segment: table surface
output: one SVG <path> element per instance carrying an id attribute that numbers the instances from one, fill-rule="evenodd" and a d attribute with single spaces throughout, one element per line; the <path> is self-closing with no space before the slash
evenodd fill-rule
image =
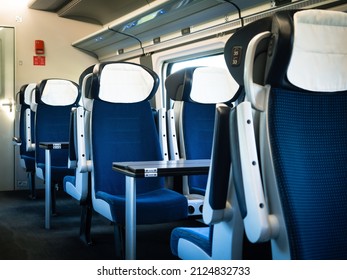
<path id="1" fill-rule="evenodd" d="M 201 159 L 197 160 L 183 160 L 161 161 L 151 161 L 117 162 L 113 162 L 112 166 L 113 170 L 123 173 L 127 176 L 136 177 L 151 177 L 183 175 L 192 175 L 207 174 L 209 169 L 210 161 L 209 159 Z"/>
<path id="2" fill-rule="evenodd" d="M 67 149 L 69 146 L 69 142 L 40 142 L 39 145 L 40 148 L 47 149 Z"/>

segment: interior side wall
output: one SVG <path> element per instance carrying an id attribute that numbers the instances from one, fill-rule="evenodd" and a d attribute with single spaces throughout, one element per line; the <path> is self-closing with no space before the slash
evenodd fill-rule
<path id="1" fill-rule="evenodd" d="M 100 26 L 75 21 L 58 17 L 55 13 L 44 12 L 28 9 L 27 4 L 28 0 L 18 0 L 14 1 L 0 0 L 0 26 L 7 26 L 15 28 L 15 71 L 14 90 L 12 100 L 15 100 L 15 94 L 23 84 L 37 82 L 45 78 L 66 78 L 77 82 L 80 74 L 86 67 L 97 62 L 96 59 L 78 50 L 71 46 L 71 42 L 96 31 L 100 29 Z M 20 189 L 20 183 L 26 182 L 26 175 L 24 171 L 20 166 L 19 161 L 18 149 L 16 148 L 13 153 L 7 153 L 12 157 L 9 159 L 3 158 L 2 160 L 8 164 L 13 161 L 12 156 L 14 156 L 14 170 L 13 189 Z M 35 40 L 43 40 L 45 45 L 45 66 L 37 66 L 33 65 L 33 57 L 36 55 L 34 50 Z M 18 123 L 12 120 L 8 134 L 18 135 Z M 39 186 L 41 182 L 37 182 Z"/>
<path id="2" fill-rule="evenodd" d="M 99 30 L 100 26 L 80 22 L 58 17 L 55 13 L 44 12 L 33 10 L 27 7 L 27 0 L 18 0 L 14 1 L 0 0 L 0 7 L 7 7 L 0 9 L 0 25 L 15 27 L 16 37 L 16 70 L 15 89 L 18 90 L 22 84 L 33 82 L 37 82 L 43 78 L 54 77 L 59 77 L 74 80 L 78 80 L 79 74 L 88 66 L 96 62 L 96 59 L 72 47 L 71 43 L 77 39 Z M 33 55 L 35 57 L 34 44 L 37 39 L 44 41 L 46 66 L 33 66 Z"/>

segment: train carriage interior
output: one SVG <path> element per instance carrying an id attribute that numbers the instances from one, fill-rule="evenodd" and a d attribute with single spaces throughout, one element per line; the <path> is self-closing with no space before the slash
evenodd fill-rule
<path id="1" fill-rule="evenodd" d="M 0 0 L 0 135 L 0 260 L 279 260 L 347 260 L 347 172 L 345 163 L 347 159 L 347 1 L 319 0 L 126 0 L 21 0 L 16 4 L 6 0 Z"/>

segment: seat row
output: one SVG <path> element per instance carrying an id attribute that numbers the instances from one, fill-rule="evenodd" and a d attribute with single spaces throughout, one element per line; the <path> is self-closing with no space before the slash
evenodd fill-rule
<path id="1" fill-rule="evenodd" d="M 347 14 L 340 12 L 313 10 L 298 11 L 283 11 L 249 24 L 236 31 L 225 45 L 225 58 L 230 73 L 218 68 L 200 67 L 184 69 L 169 76 L 165 82 L 167 93 L 174 102 L 174 108 L 166 113 L 162 110 L 157 112 L 151 108 L 149 101 L 157 91 L 160 79 L 152 70 L 137 64 L 121 62 L 105 62 L 89 67 L 80 77 L 79 85 L 61 80 L 48 80 L 35 86 L 36 120 L 34 126 L 28 119 L 27 126 L 35 127 L 35 150 L 36 174 L 45 174 L 47 149 L 51 149 L 51 167 L 53 182 L 63 180 L 65 191 L 80 202 L 84 209 L 81 221 L 81 236 L 90 244 L 91 212 L 96 211 L 115 224 L 116 249 L 119 256 L 124 256 L 124 233 L 127 229 L 126 196 L 127 177 L 111 169 L 114 162 L 152 162 L 210 159 L 208 176 L 185 176 L 180 190 L 173 186 L 168 187 L 166 178 L 150 176 L 136 179 L 136 220 L 138 224 L 163 223 L 187 218 L 189 214 L 202 214 L 204 226 L 196 228 L 179 227 L 173 230 L 171 237 L 171 251 L 181 259 L 242 259 L 244 247 L 244 234 L 251 243 L 271 242 L 272 259 L 345 259 L 347 255 L 346 223 L 347 183 L 345 160 L 347 156 L 346 137 L 347 56 L 345 50 L 347 34 Z M 67 85 L 67 92 L 64 103 L 58 102 L 59 107 L 65 107 L 66 121 L 72 124 L 66 129 L 52 127 L 58 116 L 49 102 L 56 102 L 58 98 L 47 96 L 53 92 L 60 92 Z M 39 137 L 39 121 L 40 103 L 52 118 L 43 128 L 55 137 L 51 139 Z M 38 143 L 46 148 L 46 158 L 38 155 Z M 65 154 L 61 165 L 55 163 L 56 157 Z M 189 212 L 189 206 L 196 206 L 196 199 L 200 207 Z M 68 149 L 64 151 L 64 142 L 69 142 Z"/>
<path id="2" fill-rule="evenodd" d="M 168 159 L 168 153 L 165 148 L 166 142 L 166 113 L 154 114 L 148 101 L 156 92 L 159 81 L 158 76 L 151 70 L 136 64 L 110 62 L 91 66 L 82 73 L 78 87 L 74 82 L 57 79 L 49 79 L 42 81 L 37 85 L 31 84 L 22 88 L 20 96 L 28 95 L 32 109 L 28 108 L 23 104 L 22 108 L 26 113 L 25 121 L 32 117 L 30 122 L 25 122 L 21 130 L 25 136 L 24 129 L 28 136 L 22 137 L 21 152 L 21 160 L 26 163 L 27 170 L 49 183 L 50 194 L 46 194 L 46 203 L 54 202 L 54 185 L 58 184 L 63 186 L 65 191 L 80 202 L 84 209 L 81 222 L 81 236 L 87 243 L 91 243 L 90 230 L 92 209 L 104 216 L 114 223 L 118 250 L 124 250 L 120 247 L 125 221 L 125 177 L 111 170 L 112 161 L 161 160 Z M 137 208 L 140 213 L 138 223 L 156 223 L 187 218 L 189 197 L 165 187 L 164 178 L 151 178 L 137 184 Z M 215 69 L 214 76 L 219 78 L 226 87 L 223 93 L 230 95 L 227 100 L 233 97 L 234 92 L 229 84 L 231 77 L 225 70 Z M 205 79 L 211 69 L 189 69 L 188 76 L 178 79 L 176 83 L 183 83 L 194 74 L 200 76 L 196 80 Z M 209 130 L 213 131 L 214 101 L 209 101 L 208 111 L 213 113 L 207 123 Z M 51 156 L 49 168 L 51 177 L 47 180 L 47 155 L 44 150 L 50 150 Z M 205 137 L 201 139 L 212 144 L 212 137 Z M 40 131 L 48 133 L 45 137 L 38 136 Z M 50 222 L 46 218 L 46 227 L 50 228 Z M 30 156 L 31 170 L 27 160 Z M 191 91 L 196 91 L 195 83 Z M 41 125 L 40 119 L 47 121 Z M 52 211 L 48 206 L 48 216 Z M 63 148 L 69 142 L 68 149 Z M 67 99 L 74 94 L 74 98 Z M 187 97 L 189 92 L 185 89 Z"/>

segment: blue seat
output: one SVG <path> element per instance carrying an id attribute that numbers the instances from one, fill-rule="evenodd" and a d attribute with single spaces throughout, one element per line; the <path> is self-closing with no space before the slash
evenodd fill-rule
<path id="1" fill-rule="evenodd" d="M 167 94 L 173 102 L 173 108 L 168 111 L 168 121 L 170 156 L 171 159 L 210 159 L 211 155 L 215 113 L 216 104 L 223 103 L 232 106 L 232 102 L 236 100 L 238 96 L 239 85 L 233 79 L 226 69 L 214 67 L 190 67 L 178 71 L 168 76 L 165 82 Z M 207 179 L 207 175 L 194 175 L 183 177 L 183 192 L 185 195 L 202 196 L 205 194 Z"/>
<path id="2" fill-rule="evenodd" d="M 159 78 L 155 73 L 146 67 L 131 63 L 111 62 L 97 64 L 94 69 L 92 81 L 91 94 L 93 101 L 91 116 L 91 129 L 92 195 L 93 209 L 115 224 L 116 249 L 119 256 L 123 255 L 123 242 L 121 238 L 125 221 L 125 176 L 112 170 L 112 163 L 126 161 L 150 161 L 163 160 L 165 156 L 161 148 L 158 133 L 149 101 L 156 93 L 159 83 Z M 165 187 L 164 177 L 137 179 L 137 194 L 136 198 L 137 224 L 150 224 L 170 222 L 187 218 L 187 199 L 182 195 Z"/>
<path id="3" fill-rule="evenodd" d="M 219 106 L 216 110 L 216 114 L 214 130 L 212 151 L 210 169 L 209 173 L 203 210 L 203 217 L 204 223 L 209 226 L 192 228 L 182 227 L 175 228 L 172 232 L 171 239 L 171 245 L 172 253 L 182 259 L 241 259 L 243 251 L 243 234 L 244 232 L 242 220 L 237 202 L 232 174 L 230 145 L 232 128 L 233 126 L 231 121 L 234 110 L 227 106 Z"/>
<path id="4" fill-rule="evenodd" d="M 35 139 L 36 143 L 49 142 L 51 143 L 56 142 L 60 143 L 65 142 L 69 142 L 69 135 L 70 115 L 72 108 L 77 106 L 79 99 L 78 85 L 71 81 L 63 79 L 44 79 L 36 86 L 36 102 L 37 104 L 35 122 Z M 63 178 L 67 175 L 71 175 L 75 172 L 68 167 L 68 149 L 53 149 L 51 155 L 51 175 L 52 189 L 54 185 L 62 188 L 63 184 Z M 35 148 L 36 176 L 45 181 L 45 150 L 40 148 Z"/>
<path id="5" fill-rule="evenodd" d="M 35 153 L 33 144 L 34 142 L 34 135 L 33 130 L 34 126 L 35 112 L 31 112 L 30 106 L 32 102 L 32 95 L 35 90 L 36 86 L 35 82 L 30 84 L 26 84 L 22 86 L 17 94 L 17 101 L 20 106 L 19 115 L 19 137 L 13 137 L 13 143 L 19 146 L 20 165 L 28 174 L 28 182 L 29 188 L 31 192 L 30 195 L 33 200 L 36 196 L 35 185 Z"/>
<path id="6" fill-rule="evenodd" d="M 237 122 L 243 115 L 239 116 L 239 108 L 243 106 L 245 91 L 244 81 L 245 53 L 250 40 L 258 34 L 271 29 L 272 19 L 268 17 L 247 25 L 242 29 L 234 33 L 227 41 L 224 50 L 225 59 L 229 72 L 240 87 L 235 96 L 234 108 L 222 107 L 218 106 L 215 119 L 212 152 L 212 158 L 203 209 L 203 219 L 207 226 L 198 228 L 177 228 L 172 232 L 171 243 L 172 253 L 183 259 L 269 259 L 271 256 L 269 243 L 255 244 L 250 243 L 244 233 L 244 227 L 241 218 L 244 211 L 243 204 L 238 203 L 239 192 L 243 190 L 243 180 L 240 163 L 238 144 Z M 264 67 L 266 59 L 268 40 L 264 40 L 254 51 L 253 66 L 253 79 L 261 84 L 263 83 Z M 234 213 L 232 220 L 226 213 Z M 227 157 L 230 152 L 232 157 Z"/>
<path id="7" fill-rule="evenodd" d="M 272 255 L 273 259 L 347 259 L 347 212 L 347 167 L 344 163 L 347 158 L 347 110 L 347 56 L 345 51 L 347 34 L 347 15 L 343 12 L 315 10 L 277 12 L 273 17 L 272 32 L 265 32 L 254 37 L 247 48 L 245 69 L 252 70 L 254 58 L 254 50 L 265 38 L 270 38 L 266 61 L 264 85 L 255 83 L 250 71 L 245 73 L 246 102 L 239 105 L 240 119 L 238 126 L 239 142 L 243 184 L 243 191 L 239 191 L 239 201 L 246 233 L 250 241 L 255 243 L 271 240 Z M 253 120 L 253 110 L 257 111 L 260 117 Z"/>
<path id="8" fill-rule="evenodd" d="M 90 191 L 90 168 L 88 168 L 88 162 L 90 161 L 89 128 L 90 116 L 89 111 L 85 109 L 86 97 L 86 93 L 90 89 L 92 73 L 94 66 L 93 64 L 82 72 L 79 79 L 79 90 L 81 98 L 78 106 L 71 111 L 70 122 L 69 145 L 69 168 L 74 169 L 74 174 L 72 175 L 65 176 L 63 181 L 64 191 L 78 201 L 81 206 L 80 235 L 81 240 L 90 246 L 92 243 L 90 232 L 91 228 L 92 210 Z"/>

